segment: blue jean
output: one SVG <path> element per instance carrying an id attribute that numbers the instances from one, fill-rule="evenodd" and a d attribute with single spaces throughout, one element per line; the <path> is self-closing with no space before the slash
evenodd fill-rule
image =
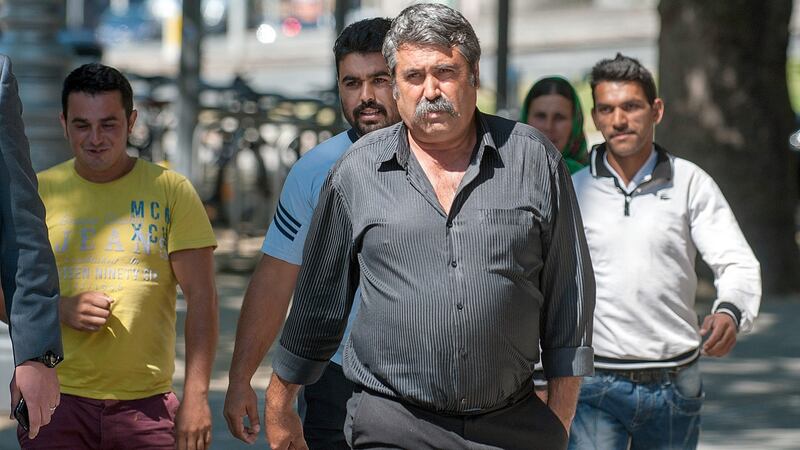
<path id="1" fill-rule="evenodd" d="M 611 372 L 597 371 L 594 377 L 585 377 L 581 389 L 575 419 L 572 423 L 569 450 L 619 450 L 696 449 L 700 426 L 700 413 L 704 397 L 699 364 L 695 362 L 675 373 L 665 370 L 661 382 L 635 383 Z"/>

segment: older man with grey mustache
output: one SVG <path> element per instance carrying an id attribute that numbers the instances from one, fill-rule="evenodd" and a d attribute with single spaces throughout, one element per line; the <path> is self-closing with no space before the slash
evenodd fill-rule
<path id="1" fill-rule="evenodd" d="M 591 340 L 594 287 L 591 263 L 569 174 L 560 154 L 545 137 L 531 127 L 477 111 L 480 46 L 472 28 L 460 13 L 439 4 L 418 4 L 407 8 L 394 20 L 382 50 L 394 79 L 394 93 L 403 123 L 371 133 L 355 143 L 331 170 L 321 193 L 307 240 L 294 304 L 273 362 L 274 373 L 267 394 L 267 435 L 273 448 L 305 448 L 300 422 L 291 405 L 300 385 L 316 381 L 341 340 L 356 287 L 360 285 L 362 301 L 343 355 L 345 375 L 357 385 L 349 404 L 345 433 L 352 448 L 530 448 L 565 449 L 581 376 L 593 373 Z M 533 366 L 541 359 L 550 382 L 548 404 L 543 404 L 533 392 Z"/>

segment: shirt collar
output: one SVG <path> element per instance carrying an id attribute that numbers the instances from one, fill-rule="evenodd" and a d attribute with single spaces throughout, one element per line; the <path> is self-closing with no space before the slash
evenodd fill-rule
<path id="1" fill-rule="evenodd" d="M 653 171 L 656 165 L 657 159 L 657 154 L 654 148 L 653 148 L 648 158 L 636 173 L 623 188 L 628 192 L 632 191 L 639 185 L 644 182 L 649 181 L 652 177 Z M 622 186 L 623 182 L 622 178 L 611 165 L 608 160 L 608 152 L 606 152 L 603 159 L 603 162 L 608 170 L 616 177 L 619 185 Z"/>
<path id="2" fill-rule="evenodd" d="M 411 151 L 408 139 L 408 130 L 405 124 L 401 122 L 395 128 L 394 138 L 389 141 L 378 156 L 378 163 L 384 163 L 395 159 L 401 167 L 406 168 Z M 492 136 L 485 115 L 476 109 L 477 133 L 478 140 L 477 151 L 475 155 L 475 160 L 481 161 L 487 148 L 498 158 L 500 158 L 500 154 Z"/>
<path id="3" fill-rule="evenodd" d="M 358 133 L 354 127 L 347 130 L 347 135 L 351 142 L 351 143 L 355 143 L 360 137 Z"/>
<path id="4" fill-rule="evenodd" d="M 667 181 L 672 179 L 673 175 L 673 170 L 672 163 L 666 150 L 658 144 L 654 142 L 655 164 L 651 172 L 651 178 L 644 181 Z M 615 174 L 609 168 L 605 163 L 606 157 L 606 142 L 593 146 L 590 158 L 590 173 L 596 177 L 608 177 L 615 178 Z"/>

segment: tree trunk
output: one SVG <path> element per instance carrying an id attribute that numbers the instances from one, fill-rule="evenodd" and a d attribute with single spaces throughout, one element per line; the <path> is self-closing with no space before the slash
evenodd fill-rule
<path id="1" fill-rule="evenodd" d="M 797 163 L 788 146 L 788 137 L 792 131 L 794 122 L 787 89 L 786 70 L 789 22 L 793 0 L 661 0 L 659 7 L 661 26 L 659 45 L 660 93 L 666 104 L 664 120 L 657 130 L 657 140 L 673 153 L 697 163 L 716 180 L 729 202 L 747 239 L 761 264 L 765 294 L 782 294 L 797 291 L 800 286 L 800 255 L 795 239 L 794 211 L 797 205 Z"/>

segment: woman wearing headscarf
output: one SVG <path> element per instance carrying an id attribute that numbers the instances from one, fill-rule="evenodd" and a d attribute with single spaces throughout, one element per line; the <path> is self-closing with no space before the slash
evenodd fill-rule
<path id="1" fill-rule="evenodd" d="M 560 151 L 571 174 L 576 172 L 588 163 L 587 144 L 583 129 L 583 115 L 580 102 L 574 89 L 566 79 L 554 76 L 541 79 L 534 84 L 526 96 L 522 107 L 520 121 L 528 124 L 540 130 Z"/>

